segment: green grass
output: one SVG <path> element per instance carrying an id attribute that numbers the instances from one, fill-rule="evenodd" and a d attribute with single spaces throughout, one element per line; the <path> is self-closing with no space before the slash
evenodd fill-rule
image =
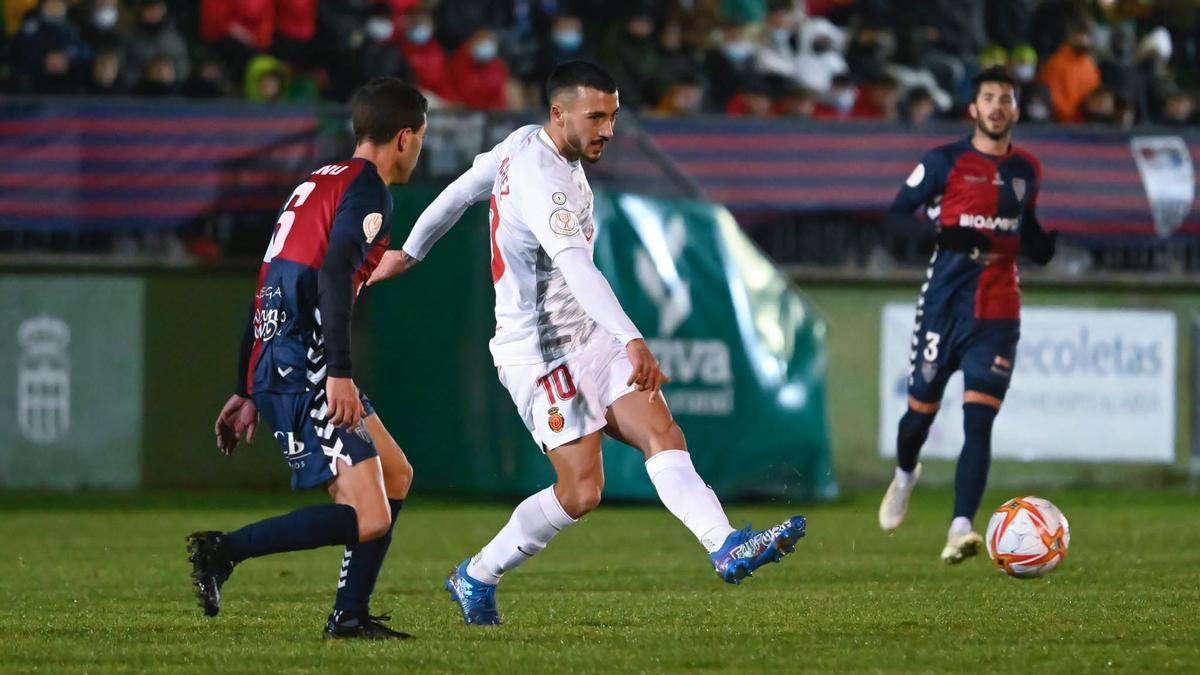
<path id="1" fill-rule="evenodd" d="M 835 504 L 802 509 L 810 518 L 809 535 L 795 555 L 736 588 L 718 582 L 693 538 L 661 508 L 605 507 L 556 539 L 544 554 L 507 578 L 498 596 L 506 624 L 498 629 L 465 628 L 439 585 L 452 564 L 481 545 L 508 517 L 509 506 L 447 504 L 414 498 L 403 513 L 376 595 L 374 610 L 395 609 L 393 625 L 419 636 L 406 644 L 324 643 L 319 637 L 338 572 L 340 550 L 322 550 L 246 562 L 226 585 L 224 612 L 216 619 L 204 619 L 189 593 L 183 536 L 194 528 L 227 528 L 289 508 L 295 501 L 285 496 L 154 495 L 149 497 L 0 495 L 0 672 L 440 673 L 827 672 L 1200 672 L 1200 538 L 1195 497 L 1182 492 L 1062 491 L 1050 495 L 1072 522 L 1073 545 L 1065 566 L 1043 580 L 1006 579 L 981 558 L 950 569 L 938 562 L 951 500 L 948 491 L 920 491 L 907 524 L 893 537 L 882 536 L 875 524 L 876 493 L 862 493 Z M 765 523 L 789 515 L 789 507 L 732 507 L 733 519 Z M 984 504 L 995 505 L 1011 494 L 989 493 Z"/>

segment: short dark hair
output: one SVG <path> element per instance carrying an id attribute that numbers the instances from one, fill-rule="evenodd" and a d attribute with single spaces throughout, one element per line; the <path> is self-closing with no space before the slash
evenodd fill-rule
<path id="1" fill-rule="evenodd" d="M 972 78 L 972 94 L 971 101 L 974 101 L 978 96 L 984 83 L 994 83 L 1006 85 L 1014 89 L 1014 91 L 1019 89 L 1018 83 L 1009 74 L 1004 66 L 997 65 L 983 70 Z"/>
<path id="2" fill-rule="evenodd" d="M 586 61 L 577 60 L 561 63 L 554 68 L 547 79 L 546 86 L 546 97 L 551 100 L 560 90 L 582 86 L 611 94 L 617 91 L 616 82 L 610 74 L 598 65 Z"/>
<path id="3" fill-rule="evenodd" d="M 367 141 L 377 144 L 387 143 L 405 128 L 417 131 L 424 125 L 428 104 L 426 97 L 416 88 L 397 78 L 377 78 L 364 85 L 355 92 L 351 100 L 351 111 L 352 125 L 357 144 Z"/>

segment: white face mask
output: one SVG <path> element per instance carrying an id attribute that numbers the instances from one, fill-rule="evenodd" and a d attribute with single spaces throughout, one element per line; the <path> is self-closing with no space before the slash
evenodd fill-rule
<path id="1" fill-rule="evenodd" d="M 497 56 L 498 48 L 497 43 L 492 39 L 479 41 L 471 47 L 471 53 L 475 60 L 482 63 L 493 59 Z"/>
<path id="2" fill-rule="evenodd" d="M 103 7 L 96 10 L 93 15 L 93 21 L 96 26 L 102 29 L 110 29 L 115 26 L 119 17 L 119 10 L 115 7 Z"/>
<path id="3" fill-rule="evenodd" d="M 833 104 L 835 108 L 841 112 L 849 112 L 853 107 L 857 98 L 857 92 L 852 89 L 846 89 L 837 93 L 833 99 Z"/>
<path id="4" fill-rule="evenodd" d="M 425 44 L 431 39 L 433 32 L 432 26 L 428 24 L 418 24 L 409 28 L 407 32 L 408 39 L 412 44 L 419 45 Z"/>
<path id="5" fill-rule="evenodd" d="M 381 18 L 369 19 L 366 25 L 366 32 L 372 39 L 382 42 L 391 38 L 394 31 L 394 25 L 390 20 Z"/>
<path id="6" fill-rule="evenodd" d="M 747 40 L 740 40 L 725 44 L 723 48 L 724 52 L 729 59 L 735 63 L 739 64 L 743 62 L 750 56 L 754 49 L 754 44 Z"/>

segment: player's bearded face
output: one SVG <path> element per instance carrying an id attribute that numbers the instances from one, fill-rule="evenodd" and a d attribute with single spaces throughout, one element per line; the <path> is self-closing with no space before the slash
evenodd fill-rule
<path id="1" fill-rule="evenodd" d="M 612 139 L 619 106 L 617 94 L 581 87 L 576 97 L 562 112 L 564 123 L 564 136 L 567 143 L 579 157 L 590 162 L 598 161 L 606 144 Z"/>
<path id="2" fill-rule="evenodd" d="M 983 83 L 978 95 L 970 107 L 970 111 L 980 132 L 992 139 L 998 141 L 1006 137 L 1019 116 L 1015 95 L 1012 87 L 998 83 Z"/>

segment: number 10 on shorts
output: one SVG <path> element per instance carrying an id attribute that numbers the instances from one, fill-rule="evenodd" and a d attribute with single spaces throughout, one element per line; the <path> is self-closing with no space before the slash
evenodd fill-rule
<path id="1" fill-rule="evenodd" d="M 575 384 L 565 364 L 559 366 L 546 375 L 538 379 L 537 383 L 545 389 L 549 403 L 553 404 L 560 400 L 565 401 L 574 397 L 577 392 Z"/>

